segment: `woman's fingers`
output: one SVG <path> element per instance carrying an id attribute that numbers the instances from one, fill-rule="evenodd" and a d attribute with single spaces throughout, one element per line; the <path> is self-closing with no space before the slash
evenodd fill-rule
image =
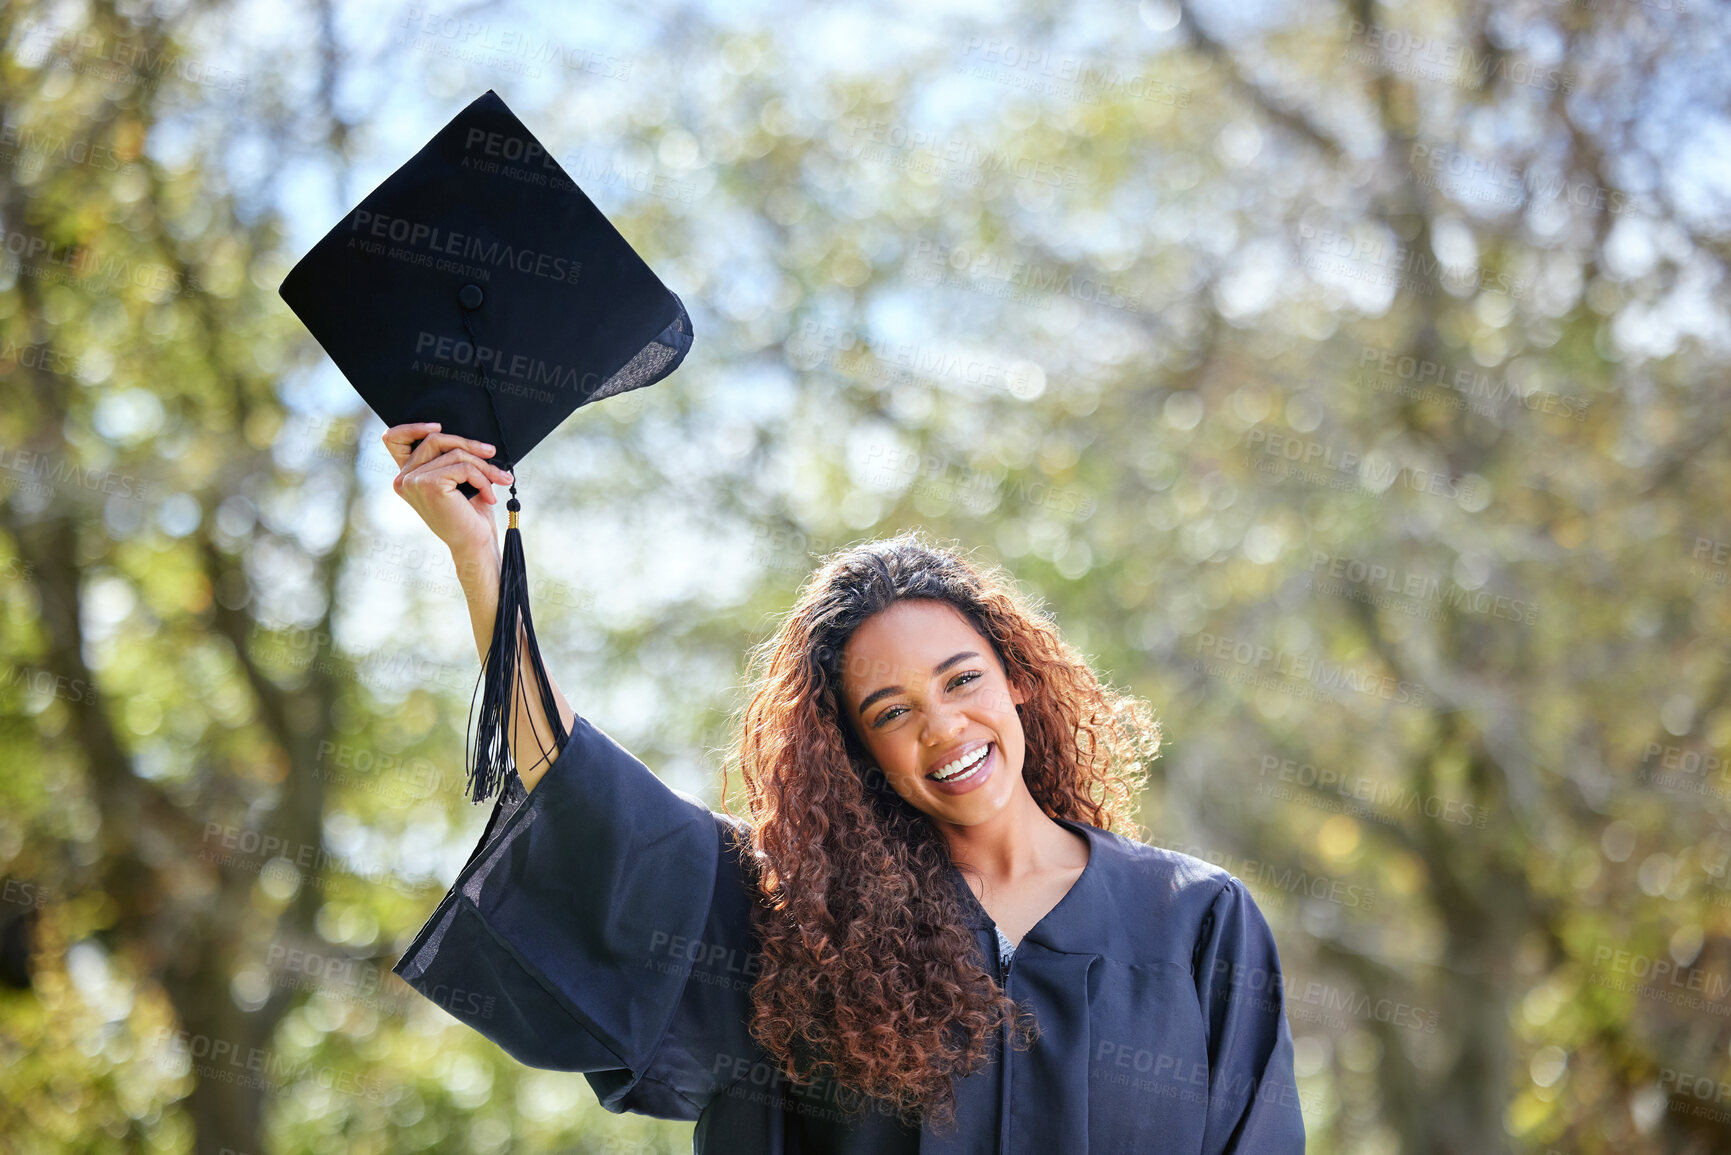
<path id="1" fill-rule="evenodd" d="M 512 473 L 479 459 L 469 450 L 460 447 L 450 449 L 430 461 L 413 466 L 406 465 L 397 479 L 397 489 L 407 485 L 438 487 L 440 479 L 453 478 L 465 481 L 488 493 L 491 502 L 491 486 L 497 484 L 511 484 Z"/>
<path id="2" fill-rule="evenodd" d="M 498 503 L 493 486 L 512 482 L 512 473 L 483 459 L 494 455 L 494 448 L 481 442 L 444 433 L 436 422 L 398 424 L 387 430 L 384 439 L 400 468 L 392 487 L 410 505 L 440 539 L 459 552 L 484 547 L 489 540 L 498 548 L 498 530 L 491 507 Z M 476 491 L 472 497 L 463 498 L 457 487 L 466 483 Z"/>
<path id="3" fill-rule="evenodd" d="M 480 468 L 493 484 L 509 484 L 513 475 L 506 470 L 482 459 L 466 446 L 467 444 L 449 449 L 430 461 L 429 465 L 443 466 L 459 461 L 469 462 Z"/>
<path id="4" fill-rule="evenodd" d="M 467 446 L 473 443 L 463 439 L 455 439 L 460 443 L 435 454 L 433 438 L 429 437 L 402 465 L 396 483 L 398 489 L 415 471 L 432 466 L 443 465 L 459 460 L 475 462 L 489 472 L 491 484 L 509 484 L 512 479 L 510 473 L 483 460 Z"/>
<path id="5" fill-rule="evenodd" d="M 486 495 L 489 504 L 496 501 L 489 478 L 482 472 L 478 464 L 467 461 L 459 461 L 439 466 L 423 466 L 404 478 L 401 484 L 406 496 L 412 492 L 436 494 L 447 491 L 454 491 L 457 484 L 466 482 L 478 490 L 477 496 Z"/>
<path id="6" fill-rule="evenodd" d="M 396 463 L 400 466 L 406 461 L 416 441 L 440 430 L 440 424 L 436 422 L 403 423 L 389 428 L 382 434 L 382 440 Z"/>
<path id="7" fill-rule="evenodd" d="M 391 427 L 383 434 L 382 439 L 393 459 L 400 467 L 404 467 L 422 439 L 439 432 L 440 426 L 438 422 L 424 422 L 420 423 L 407 423 Z"/>
<path id="8" fill-rule="evenodd" d="M 410 469 L 437 460 L 448 452 L 455 450 L 465 451 L 478 459 L 493 456 L 496 451 L 493 446 L 483 442 L 443 433 L 434 433 L 429 435 L 416 446 L 403 464 L 403 469 Z"/>
<path id="9" fill-rule="evenodd" d="M 406 469 L 425 464 L 451 448 L 464 448 L 478 457 L 493 456 L 496 452 L 495 447 L 485 442 L 442 432 L 438 422 L 400 424 L 388 429 L 382 438 L 398 467 Z"/>

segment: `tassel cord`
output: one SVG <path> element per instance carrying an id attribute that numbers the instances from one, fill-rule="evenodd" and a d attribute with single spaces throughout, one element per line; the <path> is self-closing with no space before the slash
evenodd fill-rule
<path id="1" fill-rule="evenodd" d="M 570 738 L 561 719 L 538 645 L 529 604 L 526 564 L 518 525 L 520 505 L 514 480 L 507 505 L 509 516 L 503 545 L 498 606 L 493 632 L 476 691 L 481 696 L 474 754 L 470 755 L 468 732 L 465 737 L 465 762 L 469 769 L 465 792 L 478 804 L 502 789 L 514 769 L 512 747 L 515 727 L 510 690 L 526 694 L 521 660 L 525 651 L 543 709 L 553 731 L 555 760 Z M 516 462 L 507 445 L 505 425 L 499 419 L 492 383 L 483 364 L 481 372 L 506 457 L 514 468 Z M 480 348 L 466 310 L 462 322 L 473 347 Z M 540 753 L 544 759 L 550 752 L 541 746 Z M 517 635 L 519 622 L 522 628 L 522 641 Z"/>

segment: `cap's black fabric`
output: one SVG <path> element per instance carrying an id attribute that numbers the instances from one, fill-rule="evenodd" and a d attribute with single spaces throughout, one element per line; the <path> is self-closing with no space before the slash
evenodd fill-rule
<path id="1" fill-rule="evenodd" d="M 442 431 L 493 444 L 492 464 L 511 470 L 574 410 L 592 401 L 652 384 L 677 369 L 692 344 L 691 323 L 681 304 L 493 90 L 464 109 L 333 228 L 291 271 L 278 291 L 386 425 L 439 421 Z M 493 638 L 484 662 L 478 750 L 471 767 L 469 795 L 478 803 L 507 785 L 514 768 L 507 732 L 512 687 L 523 693 L 522 664 L 528 665 L 558 750 L 568 741 L 535 637 L 513 483 Z M 457 487 L 468 498 L 477 492 L 465 482 Z"/>
<path id="2" fill-rule="evenodd" d="M 437 420 L 445 431 L 497 445 L 494 464 L 511 469 L 578 407 L 594 400 L 652 384 L 677 369 L 692 341 L 691 323 L 683 306 L 493 90 L 476 99 L 340 221 L 290 272 L 279 292 L 386 425 Z"/>

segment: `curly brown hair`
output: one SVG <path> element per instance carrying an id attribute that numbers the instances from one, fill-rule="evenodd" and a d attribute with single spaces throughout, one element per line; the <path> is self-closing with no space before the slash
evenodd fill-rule
<path id="1" fill-rule="evenodd" d="M 1010 1021 L 1015 1046 L 1026 1049 L 1039 1034 L 1032 1014 L 1006 997 L 984 960 L 947 873 L 952 863 L 947 841 L 930 821 L 891 787 L 844 718 L 841 677 L 844 647 L 860 624 L 899 600 L 926 598 L 952 605 L 992 645 L 1011 685 L 1027 696 L 1017 709 L 1025 737 L 1024 782 L 1045 813 L 1141 837 L 1131 816 L 1161 736 L 1147 702 L 1110 689 L 998 566 L 982 567 L 915 530 L 830 553 L 809 576 L 774 635 L 750 650 L 748 668 L 749 702 L 737 716 L 725 764 L 738 768 L 748 796 L 752 833 L 741 849 L 758 893 L 752 920 L 761 945 L 761 971 L 753 987 L 751 1031 L 786 1076 L 800 1086 L 828 1076 L 862 1105 L 873 1099 L 906 1125 L 945 1128 L 955 1119 L 952 1080 L 987 1062 L 991 1040 Z"/>

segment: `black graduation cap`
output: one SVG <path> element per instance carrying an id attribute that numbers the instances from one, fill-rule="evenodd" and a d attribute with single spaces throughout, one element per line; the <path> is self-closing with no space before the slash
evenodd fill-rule
<path id="1" fill-rule="evenodd" d="M 438 421 L 443 431 L 495 445 L 491 464 L 510 471 L 575 409 L 592 401 L 655 383 L 679 367 L 693 339 L 685 308 L 495 92 L 490 90 L 463 110 L 327 233 L 284 279 L 279 293 L 386 425 Z M 482 802 L 503 784 L 512 764 L 505 735 L 507 687 L 520 681 L 513 623 L 521 618 L 538 690 L 561 749 L 567 740 L 534 638 L 513 483 L 503 553 L 499 610 L 485 668 L 478 748 L 470 769 L 471 798 Z"/>

